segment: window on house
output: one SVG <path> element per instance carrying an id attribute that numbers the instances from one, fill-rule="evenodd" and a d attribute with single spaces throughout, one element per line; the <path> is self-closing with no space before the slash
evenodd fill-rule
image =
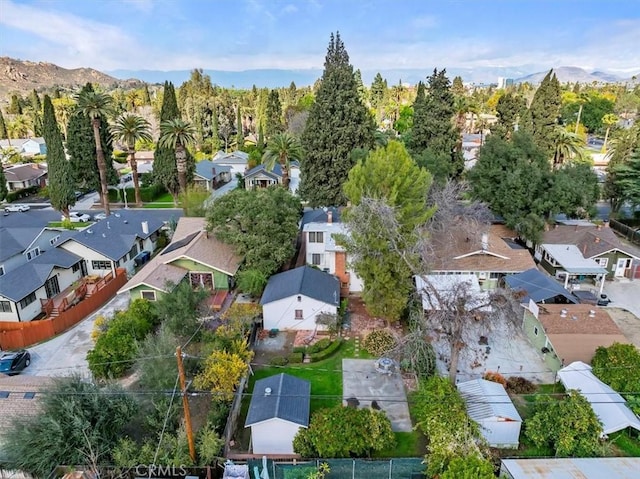
<path id="1" fill-rule="evenodd" d="M 0 312 L 10 312 L 12 311 L 10 302 L 8 301 L 0 301 Z"/>
<path id="2" fill-rule="evenodd" d="M 78 262 L 72 266 L 72 272 L 74 273 L 80 270 L 80 262 Z"/>
<path id="3" fill-rule="evenodd" d="M 29 304 L 33 303 L 36 299 L 35 291 L 30 294 L 21 300 L 19 304 L 21 309 L 25 309 Z"/>
<path id="4" fill-rule="evenodd" d="M 322 255 L 320 254 L 312 254 L 312 264 L 315 265 L 320 265 L 322 262 Z"/>
<path id="5" fill-rule="evenodd" d="M 608 264 L 608 258 L 595 258 L 595 262 L 600 266 L 604 268 L 606 268 Z"/>
<path id="6" fill-rule="evenodd" d="M 534 335 L 537 336 L 539 331 L 538 332 L 538 328 L 536 327 L 534 327 Z"/>
<path id="7" fill-rule="evenodd" d="M 492 279 L 498 279 L 499 277 L 499 273 L 493 272 L 491 272 L 489 276 L 491 280 Z"/>
<path id="8" fill-rule="evenodd" d="M 5 270 L 3 265 L 1 266 L 0 267 L 0 276 L 3 276 L 5 274 Z"/>
<path id="9" fill-rule="evenodd" d="M 309 232 L 309 242 L 312 243 L 323 243 L 324 241 L 323 236 L 323 232 Z"/>
<path id="10" fill-rule="evenodd" d="M 59 240 L 60 236 L 58 235 L 54 237 L 55 238 L 50 239 L 50 243 L 51 245 L 55 245 Z"/>
<path id="11" fill-rule="evenodd" d="M 295 319 L 298 320 L 303 320 L 304 318 L 303 314 L 303 310 L 299 309 L 296 309 L 295 312 Z"/>
<path id="12" fill-rule="evenodd" d="M 156 293 L 155 291 L 147 290 L 145 291 L 141 291 L 141 298 L 150 301 L 156 301 Z"/>
<path id="13" fill-rule="evenodd" d="M 133 260 L 133 259 L 138 253 L 138 247 L 135 243 L 129 252 L 129 260 Z"/>
<path id="14" fill-rule="evenodd" d="M 40 251 L 39 248 L 34 248 L 34 249 L 27 251 L 26 256 L 27 256 L 27 260 L 30 261 L 40 255 Z"/>
<path id="15" fill-rule="evenodd" d="M 92 269 L 97 270 L 107 270 L 111 269 L 111 261 L 95 261 L 95 260 L 91 262 L 92 266 Z"/>

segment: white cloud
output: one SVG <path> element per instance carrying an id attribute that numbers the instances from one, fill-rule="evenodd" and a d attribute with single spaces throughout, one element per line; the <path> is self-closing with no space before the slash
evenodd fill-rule
<path id="1" fill-rule="evenodd" d="M 288 4 L 282 9 L 281 13 L 284 14 L 292 14 L 298 12 L 298 8 L 296 5 L 292 4 Z"/>
<path id="2" fill-rule="evenodd" d="M 437 17 L 432 15 L 422 15 L 424 16 L 419 16 L 412 19 L 410 23 L 411 27 L 418 30 L 422 30 L 429 29 L 433 28 L 437 26 L 439 22 Z"/>

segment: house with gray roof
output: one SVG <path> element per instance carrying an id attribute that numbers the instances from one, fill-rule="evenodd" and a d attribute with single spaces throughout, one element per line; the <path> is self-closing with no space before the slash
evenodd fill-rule
<path id="1" fill-rule="evenodd" d="M 130 275 L 135 269 L 135 257 L 143 251 L 151 253 L 155 250 L 160 231 L 164 225 L 163 221 L 149 214 L 143 210 L 128 210 L 124 209 L 116 212 L 60 243 L 59 247 L 84 258 L 88 275 L 106 276 L 109 272 L 115 273 L 115 268 L 124 268 Z"/>
<path id="2" fill-rule="evenodd" d="M 310 402 L 311 385 L 309 381 L 282 373 L 277 375 L 268 377 L 255 382 L 245 426 L 251 428 L 251 442 L 253 454 L 294 454 L 293 445 L 293 439 L 301 428 L 307 428 L 309 424 Z"/>
<path id="3" fill-rule="evenodd" d="M 523 272 L 506 276 L 505 281 L 509 288 L 522 294 L 520 301 L 521 304 L 528 304 L 530 298 L 534 303 L 543 304 L 575 304 L 579 303 L 579 299 L 563 287 L 554 279 L 536 268 L 532 268 Z"/>
<path id="4" fill-rule="evenodd" d="M 0 140 L 0 148 L 4 149 L 11 148 L 15 149 L 19 154 L 25 157 L 28 157 L 36 155 L 46 155 L 47 153 L 46 143 L 43 137 L 36 137 L 32 138 L 12 139 L 6 139 Z"/>
<path id="5" fill-rule="evenodd" d="M 283 178 L 282 169 L 280 164 L 276 163 L 271 171 L 263 164 L 258 165 L 246 172 L 244 176 L 245 184 L 245 189 L 265 188 L 282 184 Z M 290 191 L 295 194 L 299 186 L 300 170 L 299 163 L 295 161 L 290 162 L 289 176 L 290 181 L 289 186 Z"/>
<path id="6" fill-rule="evenodd" d="M 203 160 L 196 163 L 196 167 L 194 175 L 194 184 L 203 188 L 209 191 L 221 184 L 229 182 L 231 180 L 232 176 L 231 172 L 232 170 L 231 166 L 227 165 L 216 164 L 209 160 Z"/>
<path id="7" fill-rule="evenodd" d="M 235 176 L 237 173 L 244 174 L 247 168 L 249 157 L 248 153 L 241 151 L 225 152 L 220 150 L 213 155 L 212 162 L 217 166 L 227 166 L 231 167 L 231 177 Z"/>
<path id="8" fill-rule="evenodd" d="M 39 317 L 42 313 L 41 299 L 45 300 L 55 296 L 83 277 L 86 273 L 83 258 L 73 253 L 57 247 L 53 247 L 35 257 L 28 262 L 0 276 L 0 321 L 30 321 Z"/>
<path id="9" fill-rule="evenodd" d="M 337 315 L 340 298 L 340 283 L 337 277 L 309 266 L 304 266 L 274 275 L 270 278 L 264 291 L 260 303 L 263 308 L 263 329 L 296 330 L 319 330 L 326 329 L 326 326 L 316 324 L 316 317 L 322 313 Z"/>
<path id="10" fill-rule="evenodd" d="M 42 187 L 46 186 L 48 169 L 46 163 L 27 163 L 25 164 L 13 166 L 4 170 L 8 191 L 15 191 L 34 186 Z"/>

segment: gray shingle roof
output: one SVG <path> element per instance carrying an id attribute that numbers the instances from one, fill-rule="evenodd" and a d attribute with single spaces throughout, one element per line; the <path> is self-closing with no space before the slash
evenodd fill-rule
<path id="1" fill-rule="evenodd" d="M 145 211 L 119 210 L 105 219 L 100 221 L 73 237 L 72 240 L 102 254 L 113 261 L 117 261 L 130 251 L 138 238 L 146 239 L 161 228 L 164 222 L 149 215 Z M 143 233 L 142 224 L 145 220 L 148 225 L 148 233 Z"/>
<path id="2" fill-rule="evenodd" d="M 477 379 L 457 384 L 457 387 L 466 404 L 467 411 L 470 418 L 478 422 L 487 419 L 496 417 L 508 419 L 514 421 L 521 422 L 522 420 L 506 391 L 501 384 L 482 379 Z"/>
<path id="3" fill-rule="evenodd" d="M 212 180 L 214 176 L 223 172 L 230 172 L 232 167 L 225 165 L 217 164 L 209 160 L 203 160 L 196 163 L 196 174 L 208 180 Z M 214 174 L 214 168 L 215 170 L 215 175 Z"/>
<path id="4" fill-rule="evenodd" d="M 42 286 L 48 278 L 54 267 L 69 268 L 82 259 L 78 256 L 65 250 L 58 248 L 54 248 L 36 257 L 31 261 L 11 271 L 0 277 L 0 295 L 15 301 L 19 301 Z"/>
<path id="5" fill-rule="evenodd" d="M 310 399 L 311 386 L 309 381 L 282 373 L 256 381 L 253 392 L 245 425 L 247 427 L 270 419 L 277 418 L 307 427 L 309 423 Z"/>
<path id="6" fill-rule="evenodd" d="M 317 208 L 304 212 L 301 222 L 301 228 L 306 224 L 319 222 L 326 223 L 328 219 L 327 214 L 328 210 L 332 212 L 332 222 L 336 223 L 340 222 L 340 209 L 335 207 L 328 208 Z"/>
<path id="7" fill-rule="evenodd" d="M 270 278 L 268 282 L 260 302 L 262 305 L 285 298 L 300 294 L 333 305 L 338 305 L 340 296 L 339 291 L 339 280 L 334 276 L 329 274 L 308 266 L 303 266 L 285 272 L 274 275 Z"/>
<path id="8" fill-rule="evenodd" d="M 32 210 L 25 213 L 12 213 L 5 215 L 0 215 L 0 262 L 24 251 L 42 231 L 50 221 L 59 221 L 60 217 L 58 212 L 43 210 Z"/>
<path id="9" fill-rule="evenodd" d="M 562 296 L 572 303 L 579 303 L 578 299 L 563 287 L 554 279 L 535 268 L 523 272 L 506 276 L 505 279 L 510 288 L 516 291 L 524 291 L 527 296 L 522 300 L 527 302 L 529 298 L 536 303 L 551 299 L 557 296 Z"/>

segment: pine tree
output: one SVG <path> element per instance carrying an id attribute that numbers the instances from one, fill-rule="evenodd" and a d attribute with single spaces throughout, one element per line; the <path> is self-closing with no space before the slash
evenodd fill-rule
<path id="1" fill-rule="evenodd" d="M 73 180 L 76 189 L 100 190 L 101 188 L 93 130 L 90 119 L 75 109 L 70 116 L 67 128 L 67 139 L 66 146 L 71 166 Z M 111 160 L 113 152 L 111 137 L 108 125 L 105 121 L 100 124 L 101 145 L 106 159 L 107 175 L 109 184 L 117 183 L 118 177 Z M 83 87 L 82 91 L 94 91 L 90 82 Z"/>
<path id="2" fill-rule="evenodd" d="M 2 112 L 0 108 L 0 139 L 7 139 L 8 137 L 5 121 Z"/>
<path id="3" fill-rule="evenodd" d="M 6 111 L 7 111 L 8 114 L 19 115 L 23 113 L 22 109 L 21 100 L 17 94 L 13 94 L 10 100 L 10 104 Z"/>
<path id="4" fill-rule="evenodd" d="M 529 109 L 526 113 L 523 128 L 531 134 L 535 143 L 551 158 L 554 150 L 554 130 L 560 114 L 561 100 L 560 84 L 552 70 L 550 70 L 541 83 L 538 89 L 535 93 Z"/>
<path id="5" fill-rule="evenodd" d="M 175 151 L 174 149 L 161 146 L 158 143 L 154 155 L 154 163 L 153 174 L 154 182 L 162 185 L 176 198 L 180 190 Z M 160 122 L 182 118 L 178 108 L 174 85 L 170 82 L 165 82 L 164 88 L 163 101 L 160 114 Z M 195 167 L 195 163 L 193 157 L 187 151 L 187 185 L 192 180 Z"/>
<path id="6" fill-rule="evenodd" d="M 302 143 L 307 154 L 301 165 L 301 178 L 300 193 L 312 206 L 337 206 L 345 204 L 346 199 L 342 190 L 342 186 L 353 164 L 351 153 L 355 148 L 372 148 L 374 143 L 374 120 L 360 100 L 353 72 L 353 68 L 349 63 L 349 57 L 339 34 L 331 35 L 323 75 L 302 136 Z"/>
<path id="7" fill-rule="evenodd" d="M 508 92 L 499 98 L 496 106 L 497 118 L 497 123 L 490 128 L 492 133 L 504 139 L 509 140 L 523 117 L 526 113 L 526 100 L 522 97 L 514 93 Z"/>
<path id="8" fill-rule="evenodd" d="M 261 151 L 264 149 L 265 145 L 263 129 L 262 125 L 260 122 L 258 129 L 258 134 L 256 147 Z"/>
<path id="9" fill-rule="evenodd" d="M 244 145 L 244 134 L 242 122 L 242 113 L 241 106 L 239 103 L 237 106 L 236 130 L 236 148 L 241 149 Z"/>
<path id="10" fill-rule="evenodd" d="M 266 108 L 266 115 L 265 132 L 267 140 L 273 136 L 284 131 L 284 127 L 282 119 L 282 109 L 278 91 L 274 89 L 269 92 Z"/>
<path id="11" fill-rule="evenodd" d="M 151 101 L 150 94 L 148 88 L 148 84 L 147 86 L 146 82 L 142 90 L 142 101 L 143 105 L 150 105 Z"/>
<path id="12" fill-rule="evenodd" d="M 36 90 L 34 88 L 30 94 L 29 98 L 29 102 L 31 106 L 36 112 L 40 112 L 42 109 L 42 105 L 38 94 Z"/>
<path id="13" fill-rule="evenodd" d="M 363 83 L 361 71 L 358 68 L 354 73 L 354 77 L 361 102 L 366 105 L 368 100 L 368 93 L 366 88 L 365 88 Z"/>
<path id="14" fill-rule="evenodd" d="M 59 211 L 67 218 L 69 214 L 69 207 L 75 204 L 74 188 L 71 165 L 66 158 L 61 135 L 55 116 L 54 110 L 49 96 L 45 94 L 44 101 L 43 128 L 43 135 L 47 148 L 47 156 L 49 191 L 50 200 L 53 208 Z"/>
<path id="15" fill-rule="evenodd" d="M 458 96 L 462 96 L 465 94 L 465 90 L 463 82 L 461 77 L 460 76 L 456 76 L 453 80 L 451 90 L 454 95 Z"/>
<path id="16" fill-rule="evenodd" d="M 373 82 L 372 82 L 370 95 L 371 97 L 371 106 L 376 109 L 381 106 L 384 99 L 385 94 L 387 86 L 385 81 L 379 72 L 378 72 L 374 78 Z"/>
<path id="17" fill-rule="evenodd" d="M 409 147 L 418 164 L 427 168 L 433 175 L 436 180 L 443 181 L 449 178 L 457 178 L 464 169 L 464 160 L 459 147 L 460 143 L 460 131 L 455 126 L 452 121 L 455 111 L 455 100 L 445 69 L 438 72 L 435 68 L 433 74 L 428 78 L 429 88 L 428 94 L 416 98 L 414 105 L 414 113 L 413 126 L 410 134 Z"/>

